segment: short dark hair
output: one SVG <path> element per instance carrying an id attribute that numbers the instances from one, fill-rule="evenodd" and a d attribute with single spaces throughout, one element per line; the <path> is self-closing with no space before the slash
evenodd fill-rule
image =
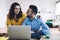
<path id="1" fill-rule="evenodd" d="M 16 2 L 14 2 L 11 6 L 9 12 L 9 19 L 13 19 L 15 14 L 14 10 L 16 5 L 20 6 L 20 4 Z M 21 16 L 22 18 L 22 12 L 20 7 L 20 11 L 19 14 L 16 15 L 16 16 L 18 20 Z"/>
<path id="2" fill-rule="evenodd" d="M 37 14 L 38 10 L 37 6 L 33 5 L 30 5 L 29 8 L 31 8 L 34 13 Z"/>

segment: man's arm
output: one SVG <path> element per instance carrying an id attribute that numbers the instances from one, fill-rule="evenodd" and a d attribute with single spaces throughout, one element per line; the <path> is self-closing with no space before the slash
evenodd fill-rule
<path id="1" fill-rule="evenodd" d="M 39 21 L 41 26 L 40 27 L 42 26 L 42 29 L 41 29 L 35 32 L 37 32 L 37 33 L 41 31 L 44 31 L 45 34 L 48 34 L 46 33 L 51 31 L 50 30 L 46 23 L 41 19 Z"/>
<path id="2" fill-rule="evenodd" d="M 41 25 L 44 30 L 50 30 L 47 24 L 41 19 L 40 18 Z"/>

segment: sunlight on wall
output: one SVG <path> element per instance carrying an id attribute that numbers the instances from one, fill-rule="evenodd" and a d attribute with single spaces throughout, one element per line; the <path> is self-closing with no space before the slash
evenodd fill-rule
<path id="1" fill-rule="evenodd" d="M 56 21 L 60 21 L 60 2 L 56 4 Z"/>
<path id="2" fill-rule="evenodd" d="M 60 2 L 56 4 L 56 15 L 60 15 Z"/>

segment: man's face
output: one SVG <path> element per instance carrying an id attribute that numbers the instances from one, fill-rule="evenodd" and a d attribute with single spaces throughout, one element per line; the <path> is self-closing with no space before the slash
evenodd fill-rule
<path id="1" fill-rule="evenodd" d="M 27 15 L 31 17 L 31 18 L 35 18 L 36 15 L 35 14 L 30 7 L 27 12 Z"/>

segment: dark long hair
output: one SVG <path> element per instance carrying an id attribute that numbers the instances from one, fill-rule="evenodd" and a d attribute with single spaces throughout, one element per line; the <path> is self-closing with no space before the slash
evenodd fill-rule
<path id="1" fill-rule="evenodd" d="M 15 12 L 14 11 L 16 5 L 20 6 L 19 3 L 15 2 L 11 5 L 9 12 L 9 17 L 10 21 L 12 19 L 14 19 Z M 21 16 L 22 18 L 22 12 L 20 7 L 20 11 L 19 14 L 16 15 L 16 17 L 18 20 Z"/>

